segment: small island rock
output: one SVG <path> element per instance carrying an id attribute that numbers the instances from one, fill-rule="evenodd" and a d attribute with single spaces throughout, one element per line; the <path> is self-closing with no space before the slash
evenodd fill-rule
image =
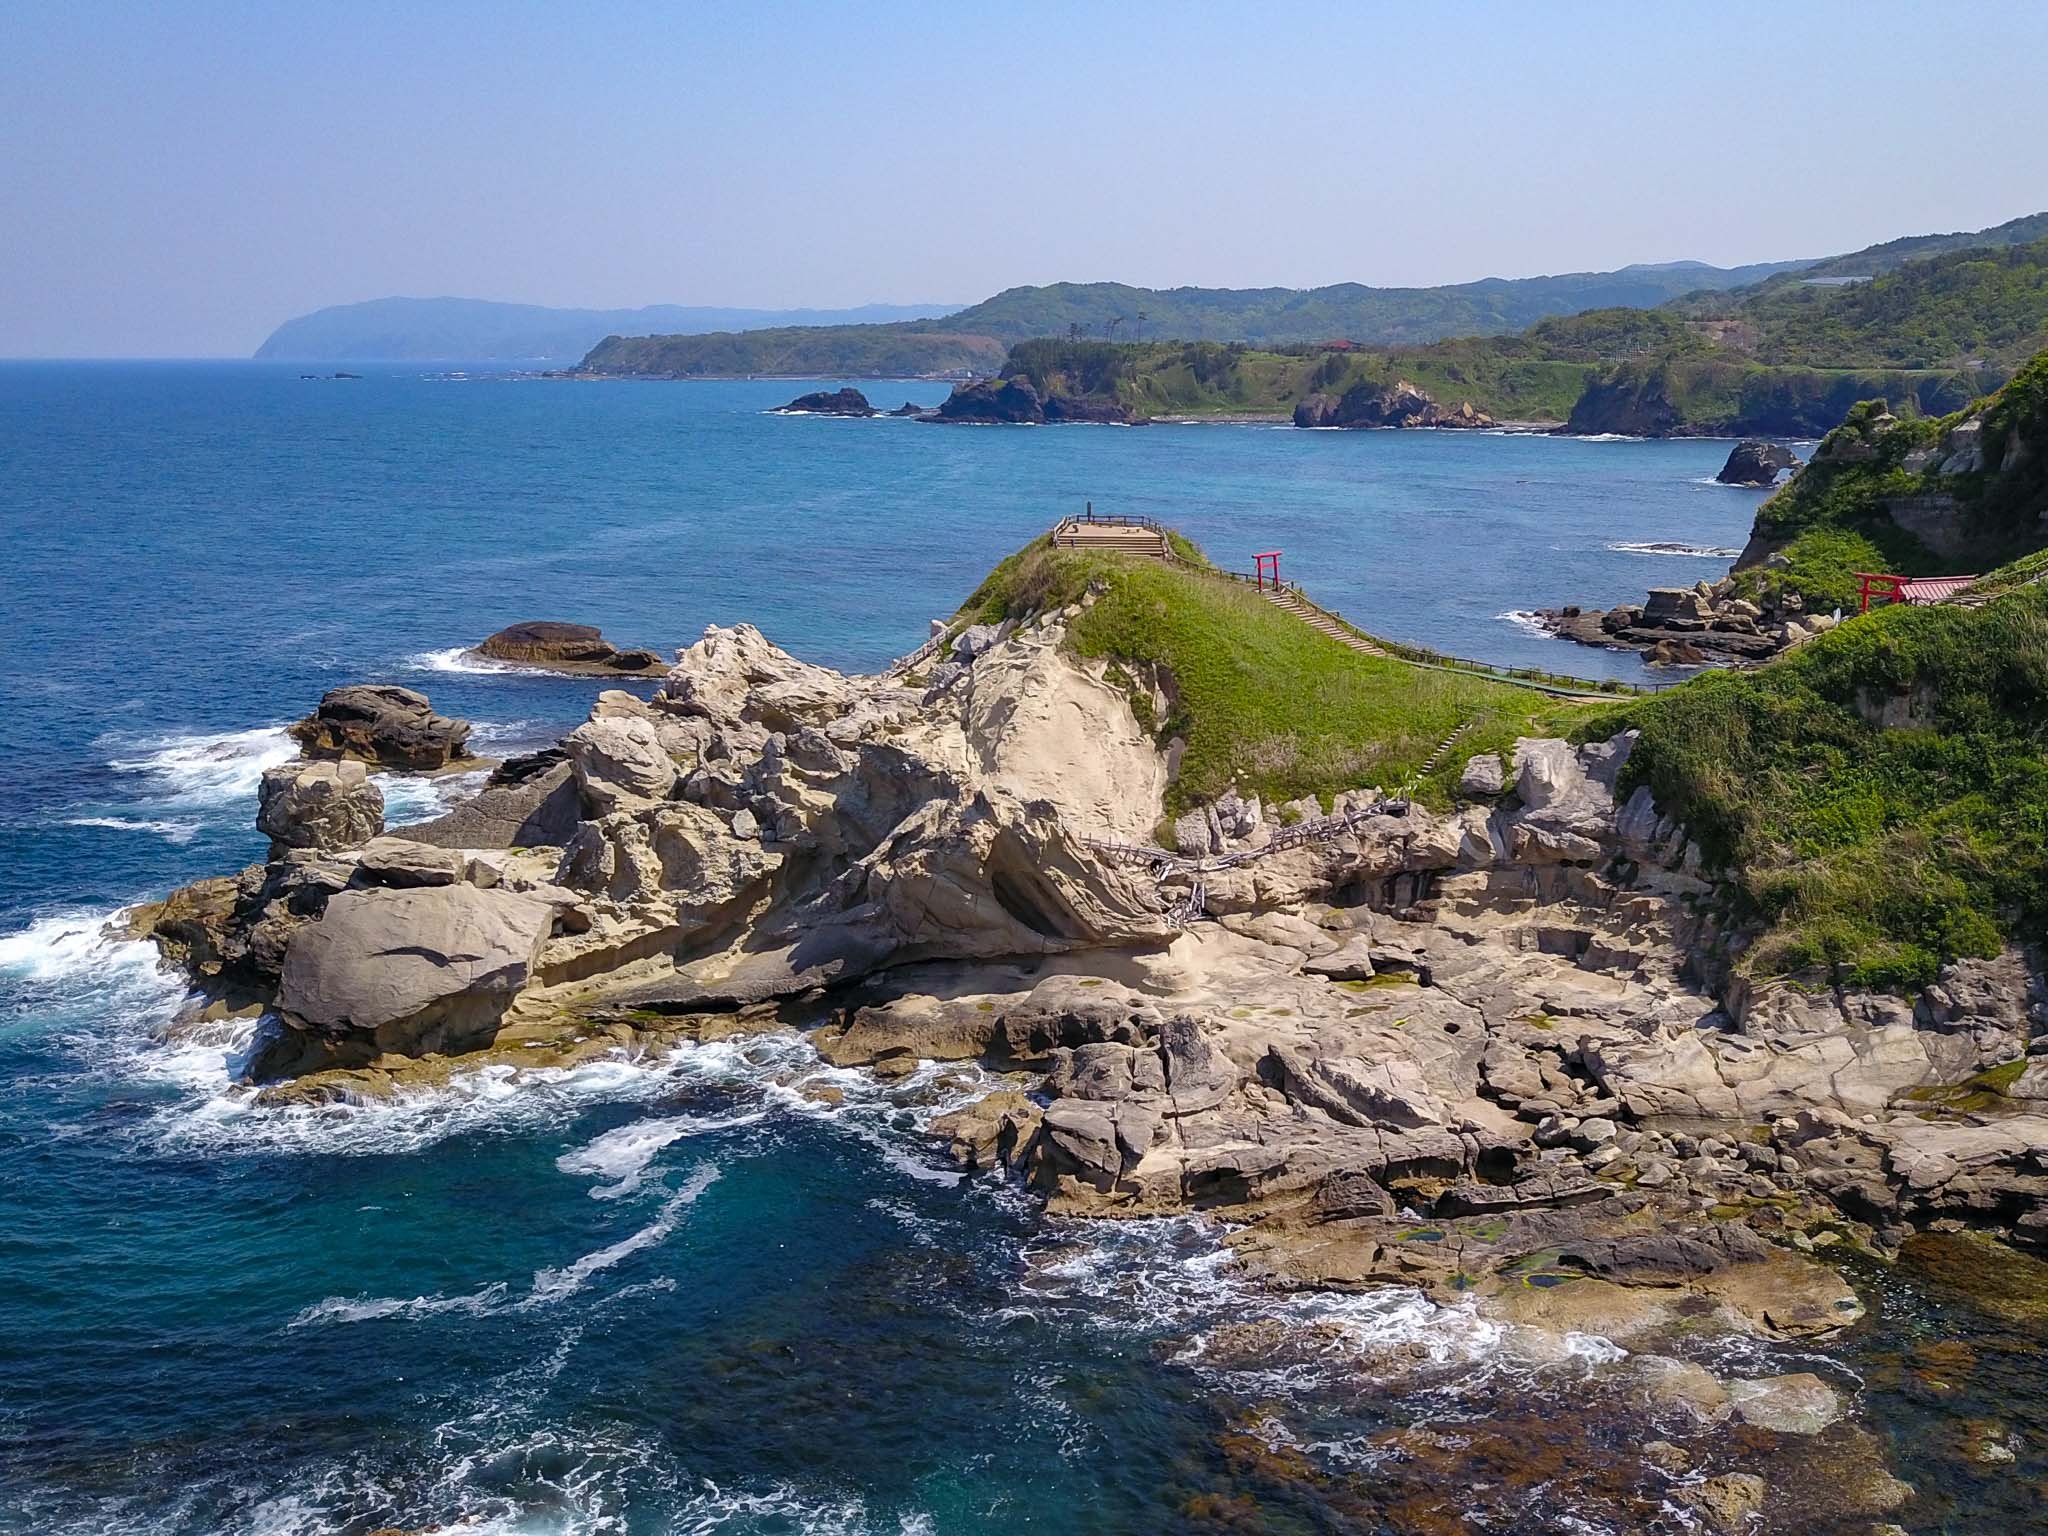
<path id="1" fill-rule="evenodd" d="M 782 414 L 815 414 L 860 417 L 870 417 L 878 414 L 862 392 L 852 387 L 845 387 L 835 391 L 821 391 L 804 394 L 779 409 Z"/>
<path id="2" fill-rule="evenodd" d="M 1744 440 L 1734 448 L 1716 478 L 1719 483 L 1731 485 L 1765 487 L 1775 484 L 1781 472 L 1799 467 L 1800 461 L 1789 449 L 1780 444 L 1759 440 Z"/>
<path id="3" fill-rule="evenodd" d="M 650 649 L 619 649 L 604 639 L 598 627 L 557 621 L 522 621 L 498 631 L 475 647 L 476 653 L 487 658 L 557 670 L 627 674 L 659 673 L 667 666 L 660 654 Z"/>

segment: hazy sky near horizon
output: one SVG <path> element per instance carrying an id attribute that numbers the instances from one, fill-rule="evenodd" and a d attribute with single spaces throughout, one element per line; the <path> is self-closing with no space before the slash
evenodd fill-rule
<path id="1" fill-rule="evenodd" d="M 1903 234 L 1980 227 L 2048 207 L 2048 6 L 2039 3 L 1467 4 L 1294 8 L 1126 3 L 935 9 L 872 5 L 490 4 L 476 0 L 328 5 L 13 0 L 0 17 L 0 356 L 244 356 L 284 319 L 324 305 L 397 294 L 470 296 L 562 305 L 720 304 L 779 307 L 974 300 L 1013 284 L 1110 279 L 1145 285 L 1431 284 L 1689 258 L 1723 265 L 1839 252 Z"/>

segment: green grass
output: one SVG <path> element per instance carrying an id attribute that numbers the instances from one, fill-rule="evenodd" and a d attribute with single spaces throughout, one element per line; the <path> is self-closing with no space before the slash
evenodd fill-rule
<path id="1" fill-rule="evenodd" d="M 1739 962 L 1750 974 L 1808 976 L 1848 985 L 1910 987 L 1927 984 L 1948 959 L 1995 953 L 2003 936 L 2038 932 L 2048 917 L 2048 588 L 2032 587 L 1978 609 L 1893 607 L 1854 620 L 1755 672 L 1709 675 L 1581 726 L 1587 735 L 1635 724 L 1643 733 L 1624 784 L 1648 783 L 1661 808 L 1684 821 L 1728 886 L 1733 918 L 1760 935 Z M 1913 724 L 1886 730 L 1869 718 L 1892 696 L 1917 700 Z"/>
<path id="2" fill-rule="evenodd" d="M 960 611 L 963 619 L 993 623 L 1073 602 L 1099 582 L 1102 595 L 1071 624 L 1068 642 L 1078 655 L 1111 663 L 1111 678 L 1155 671 L 1170 678 L 1171 715 L 1152 724 L 1161 741 L 1178 736 L 1187 743 L 1168 799 L 1171 812 L 1215 798 L 1231 787 L 1273 803 L 1312 795 L 1325 803 L 1342 790 L 1375 785 L 1392 790 L 1406 781 L 1451 731 L 1469 719 L 1475 726 L 1417 792 L 1426 803 L 1447 804 L 1467 756 L 1507 749 L 1517 735 L 1555 734 L 1586 709 L 1486 679 L 1425 670 L 1398 660 L 1367 657 L 1328 638 L 1237 583 L 1143 559 L 1055 550 L 1043 539 L 1000 564 Z"/>

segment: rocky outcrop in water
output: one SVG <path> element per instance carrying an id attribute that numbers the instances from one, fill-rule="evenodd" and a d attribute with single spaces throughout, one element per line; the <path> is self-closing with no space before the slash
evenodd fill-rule
<path id="1" fill-rule="evenodd" d="M 1765 659 L 1833 627 L 1837 621 L 1833 613 L 1808 613 L 1796 591 L 1770 595 L 1768 608 L 1740 596 L 1732 577 L 1687 588 L 1652 589 L 1643 604 L 1625 604 L 1606 610 L 1567 607 L 1536 612 L 1537 620 L 1557 635 L 1588 645 L 1642 651 L 1653 665 L 1690 666 Z"/>
<path id="2" fill-rule="evenodd" d="M 1046 419 L 1044 402 L 1030 381 L 1019 378 L 994 378 L 956 386 L 949 398 L 938 406 L 931 419 L 943 422 L 979 424 L 1042 424 Z"/>
<path id="3" fill-rule="evenodd" d="M 1424 390 L 1403 379 L 1386 388 L 1363 382 L 1339 396 L 1322 393 L 1312 394 L 1298 404 L 1293 414 L 1294 426 L 1306 428 L 1488 428 L 1497 425 L 1492 417 L 1464 402 L 1455 407 L 1443 407 Z"/>
<path id="4" fill-rule="evenodd" d="M 1790 449 L 1779 443 L 1753 439 L 1740 442 L 1730 453 L 1729 457 L 1715 477 L 1722 484 L 1758 487 L 1774 486 L 1781 474 L 1798 468 L 1800 461 Z"/>
<path id="5" fill-rule="evenodd" d="M 1110 395 L 1071 394 L 1055 389 L 1043 393 L 1028 379 L 1018 375 L 961 384 L 932 413 L 921 413 L 921 419 L 943 422 L 977 424 L 1023 424 L 1070 423 L 1133 424 L 1137 420 L 1129 408 Z"/>
<path id="6" fill-rule="evenodd" d="M 879 414 L 860 390 L 850 386 L 834 391 L 818 391 L 801 395 L 779 409 L 784 414 L 810 414 L 861 417 L 869 417 Z"/>
<path id="7" fill-rule="evenodd" d="M 398 686 L 358 684 L 328 690 L 313 714 L 287 728 L 306 757 L 351 760 L 375 767 L 416 771 L 439 770 L 468 760 L 469 722 L 436 715 L 426 695 Z"/>
<path id="8" fill-rule="evenodd" d="M 664 670 L 666 664 L 657 652 L 646 649 L 619 649 L 604 638 L 598 627 L 557 621 L 523 621 L 495 632 L 475 648 L 477 654 L 490 659 L 562 671 L 651 676 Z"/>

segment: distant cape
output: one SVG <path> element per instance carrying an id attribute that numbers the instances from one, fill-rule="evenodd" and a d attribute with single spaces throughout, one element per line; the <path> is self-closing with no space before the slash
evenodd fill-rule
<path id="1" fill-rule="evenodd" d="M 775 327 L 890 323 L 942 315 L 961 308 L 958 304 L 897 305 L 877 304 L 845 309 L 764 310 L 723 307 L 660 305 L 614 310 L 556 308 L 473 299 L 393 297 L 320 309 L 281 324 L 253 355 L 259 359 L 317 362 L 378 361 L 577 361 L 607 336 L 746 331 Z"/>

